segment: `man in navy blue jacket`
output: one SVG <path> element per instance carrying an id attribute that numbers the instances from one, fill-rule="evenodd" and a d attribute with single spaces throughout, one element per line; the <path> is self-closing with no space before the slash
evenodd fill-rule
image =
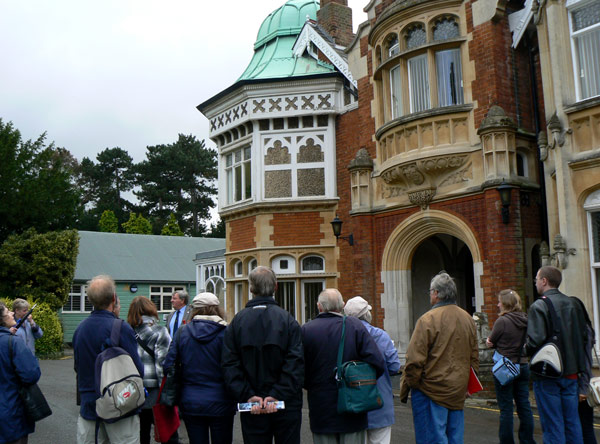
<path id="1" fill-rule="evenodd" d="M 81 399 L 80 413 L 77 425 L 77 444 L 94 444 L 96 420 L 95 403 L 98 396 L 95 390 L 95 365 L 96 357 L 102 352 L 102 345 L 110 343 L 110 336 L 113 323 L 116 318 L 113 312 L 117 300 L 115 283 L 110 276 L 100 275 L 88 282 L 87 297 L 95 309 L 89 317 L 80 323 L 73 336 L 73 341 L 75 368 L 78 378 L 78 388 Z M 125 444 L 138 444 L 140 439 L 139 424 L 139 415 L 134 415 L 122 419 L 114 423 L 100 423 L 98 438 L 98 443 Z M 143 377 L 143 366 L 137 351 L 137 344 L 133 329 L 126 323 L 122 323 L 120 341 L 119 346 L 130 354 L 141 376 Z"/>
<path id="2" fill-rule="evenodd" d="M 367 413 L 353 414 L 337 414 L 337 385 L 335 379 L 335 369 L 337 365 L 337 356 L 341 338 L 344 301 L 338 289 L 324 289 L 318 298 L 319 315 L 313 320 L 302 326 L 305 366 L 305 377 L 304 384 L 308 397 L 310 426 L 315 444 L 332 444 L 342 442 L 346 444 L 361 444 L 365 442 L 365 434 L 368 424 Z M 377 345 L 359 319 L 347 316 L 344 348 L 342 361 L 359 360 L 371 364 L 376 370 L 377 378 L 384 373 L 385 361 Z"/>

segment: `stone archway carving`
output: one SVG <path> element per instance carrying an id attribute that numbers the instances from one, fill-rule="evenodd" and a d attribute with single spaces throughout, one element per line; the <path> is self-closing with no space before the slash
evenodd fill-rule
<path id="1" fill-rule="evenodd" d="M 464 242 L 469 249 L 473 259 L 473 264 L 476 307 L 479 311 L 483 303 L 483 290 L 480 283 L 480 278 L 483 273 L 481 250 L 477 239 L 472 229 L 465 221 L 454 215 L 443 211 L 435 210 L 426 210 L 414 214 L 398 225 L 390 235 L 384 249 L 382 257 L 381 278 L 384 285 L 384 292 L 381 296 L 381 304 L 385 312 L 384 327 L 396 343 L 399 352 L 402 357 L 407 349 L 410 337 L 410 326 L 411 264 L 413 255 L 418 246 L 426 239 L 437 234 L 446 234 L 457 238 Z"/>

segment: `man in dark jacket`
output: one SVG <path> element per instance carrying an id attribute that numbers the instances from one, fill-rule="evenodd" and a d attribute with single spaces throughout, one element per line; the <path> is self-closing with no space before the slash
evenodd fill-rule
<path id="1" fill-rule="evenodd" d="M 302 387 L 304 372 L 304 361 L 300 326 L 290 314 L 278 306 L 273 297 L 276 287 L 276 276 L 270 268 L 260 266 L 254 269 L 249 276 L 250 290 L 254 298 L 247 303 L 245 308 L 236 315 L 226 330 L 223 347 L 222 364 L 225 384 L 232 397 L 238 402 L 257 402 L 257 406 L 253 407 L 251 413 L 242 413 L 240 417 L 244 442 L 254 444 L 271 443 L 274 437 L 276 444 L 283 443 L 300 444 L 302 396 Z M 285 409 L 277 411 L 274 402 L 284 401 Z"/>
<path id="2" fill-rule="evenodd" d="M 555 443 L 582 443 L 582 432 L 578 414 L 578 391 L 577 380 L 578 374 L 586 370 L 585 354 L 586 338 L 586 326 L 584 314 L 577 303 L 557 289 L 562 281 L 562 275 L 559 269 L 549 266 L 541 267 L 536 276 L 536 289 L 541 296 L 550 299 L 560 320 L 560 347 L 563 369 L 563 376 L 559 378 L 547 378 L 534 375 L 533 385 L 544 436 L 544 442 Z M 526 351 L 531 355 L 547 342 L 552 333 L 549 329 L 550 321 L 550 314 L 546 303 L 540 298 L 531 305 L 528 316 Z"/>
<path id="3" fill-rule="evenodd" d="M 355 414 L 337 414 L 337 385 L 335 379 L 335 369 L 337 365 L 337 356 L 341 338 L 343 316 L 341 312 L 344 306 L 342 295 L 335 289 L 324 289 L 318 298 L 319 315 L 313 320 L 303 325 L 302 331 L 306 369 L 304 385 L 308 393 L 310 426 L 315 444 L 332 444 L 342 442 L 346 444 L 364 444 L 368 423 L 367 413 Z M 367 330 L 357 318 L 346 317 L 345 341 L 342 361 L 359 360 L 371 364 L 376 370 L 377 378 L 384 373 L 385 361 L 377 345 Z"/>
<path id="4" fill-rule="evenodd" d="M 87 295 L 94 309 L 90 316 L 80 323 L 73 336 L 74 362 L 81 402 L 80 413 L 77 424 L 77 444 L 95 444 L 96 415 L 95 404 L 98 397 L 95 390 L 95 363 L 97 356 L 101 353 L 103 345 L 109 343 L 112 327 L 116 318 L 113 312 L 114 306 L 117 300 L 115 282 L 108 276 L 95 276 L 88 284 Z M 98 441 L 103 443 L 130 444 L 139 443 L 140 438 L 139 419 L 138 414 L 121 419 L 114 423 L 100 423 L 100 428 L 98 434 Z M 137 351 L 137 344 L 133 330 L 127 323 L 123 323 L 120 332 L 119 346 L 128 352 L 142 377 L 145 372 Z"/>

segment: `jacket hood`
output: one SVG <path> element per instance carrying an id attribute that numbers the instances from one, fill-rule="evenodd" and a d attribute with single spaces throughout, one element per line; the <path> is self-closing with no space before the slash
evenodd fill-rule
<path id="1" fill-rule="evenodd" d="M 527 317 L 526 313 L 522 312 L 509 312 L 502 315 L 514 322 L 517 328 L 526 328 L 527 326 Z"/>
<path id="2" fill-rule="evenodd" d="M 226 325 L 212 321 L 212 320 L 194 318 L 192 321 L 187 324 L 191 335 L 195 340 L 201 343 L 207 343 L 212 341 L 220 332 L 226 328 Z"/>

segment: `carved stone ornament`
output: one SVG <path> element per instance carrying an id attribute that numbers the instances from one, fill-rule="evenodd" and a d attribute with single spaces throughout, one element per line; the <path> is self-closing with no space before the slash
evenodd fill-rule
<path id="1" fill-rule="evenodd" d="M 373 170 L 373 161 L 366 148 L 362 147 L 364 148 L 359 149 L 354 159 L 352 159 L 348 166 L 348 171 L 359 170 Z"/>
<path id="2" fill-rule="evenodd" d="M 563 270 L 567 268 L 568 262 L 568 256 L 576 254 L 576 249 L 572 248 L 568 248 L 565 240 L 559 232 L 554 238 L 553 245 L 554 253 L 550 253 L 550 249 L 546 242 L 541 242 L 539 252 L 542 266 L 550 266 L 550 265 Z"/>
<path id="3" fill-rule="evenodd" d="M 540 131 L 538 135 L 537 142 L 537 143 L 539 150 L 540 155 L 540 159 L 542 162 L 546 160 L 548 156 L 548 143 L 547 136 L 545 131 Z"/>
<path id="4" fill-rule="evenodd" d="M 412 204 L 420 206 L 422 210 L 426 210 L 436 193 L 436 188 L 428 188 L 424 189 L 413 191 L 408 192 L 409 199 Z"/>
<path id="5" fill-rule="evenodd" d="M 420 187 L 425 184 L 435 188 L 451 174 L 455 172 L 465 165 L 468 159 L 468 154 L 459 154 L 455 155 L 440 156 L 429 158 L 394 165 L 384 170 L 381 175 L 386 184 L 391 185 L 404 185 L 408 188 Z"/>
<path id="6" fill-rule="evenodd" d="M 477 132 L 480 136 L 483 133 L 500 129 L 505 130 L 516 130 L 517 126 L 511 118 L 507 116 L 504 110 L 499 106 L 493 105 L 489 110 L 486 116 L 483 120 Z"/>

